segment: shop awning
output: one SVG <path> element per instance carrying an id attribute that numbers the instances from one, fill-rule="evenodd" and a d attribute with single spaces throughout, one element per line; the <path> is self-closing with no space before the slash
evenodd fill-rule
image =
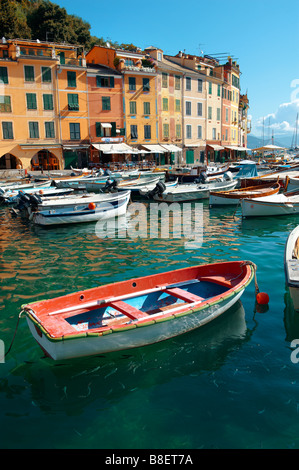
<path id="1" fill-rule="evenodd" d="M 139 151 L 128 145 L 124 143 L 113 143 L 115 144 L 108 143 L 104 144 L 100 144 L 92 143 L 93 147 L 102 152 L 105 154 L 135 154 L 139 153 Z"/>
<path id="2" fill-rule="evenodd" d="M 44 144 L 46 145 L 40 144 L 20 144 L 20 148 L 23 150 L 38 150 L 57 149 L 62 147 L 62 145 L 57 144 L 59 145 Z"/>
<path id="3" fill-rule="evenodd" d="M 237 146 L 225 146 L 226 149 L 240 151 L 251 151 L 251 149 L 243 147 Z"/>
<path id="4" fill-rule="evenodd" d="M 206 145 L 210 147 L 214 149 L 213 150 L 217 151 L 222 150 L 225 148 L 221 146 L 216 144 L 208 144 Z"/>
<path id="5" fill-rule="evenodd" d="M 152 153 L 166 153 L 166 149 L 161 146 L 161 145 L 156 144 L 152 144 L 146 145 L 148 144 L 143 144 L 141 145 Z"/>
<path id="6" fill-rule="evenodd" d="M 63 148 L 65 150 L 74 150 L 74 151 L 78 150 L 82 150 L 85 149 L 83 150 L 89 149 L 90 146 L 88 145 L 64 145 Z"/>
<path id="7" fill-rule="evenodd" d="M 171 144 L 165 144 L 164 146 L 164 144 L 161 146 L 169 152 L 181 152 L 182 150 L 181 148 L 175 145 Z"/>

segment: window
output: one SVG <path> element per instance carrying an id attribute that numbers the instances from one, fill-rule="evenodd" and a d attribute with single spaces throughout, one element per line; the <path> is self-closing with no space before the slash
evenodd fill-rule
<path id="1" fill-rule="evenodd" d="M 209 94 L 212 94 L 212 82 L 209 82 Z"/>
<path id="2" fill-rule="evenodd" d="M 190 77 L 186 77 L 186 90 L 189 90 L 190 92 L 191 88 L 191 79 Z"/>
<path id="3" fill-rule="evenodd" d="M 11 106 L 11 97 L 6 95 L 1 95 L 0 98 L 0 112 L 10 112 L 12 111 Z"/>
<path id="4" fill-rule="evenodd" d="M 216 140 L 216 128 L 213 128 L 212 131 L 212 139 L 215 140 Z"/>
<path id="5" fill-rule="evenodd" d="M 150 102 L 144 102 L 144 115 L 150 115 Z"/>
<path id="6" fill-rule="evenodd" d="M 197 135 L 198 139 L 202 139 L 202 126 L 198 126 L 197 131 L 198 129 Z"/>
<path id="7" fill-rule="evenodd" d="M 0 84 L 8 84 L 8 76 L 7 67 L 2 67 L 1 65 L 0 70 Z"/>
<path id="8" fill-rule="evenodd" d="M 176 99 L 175 102 L 175 110 L 176 112 L 180 112 L 181 110 L 181 101 L 178 99 Z"/>
<path id="9" fill-rule="evenodd" d="M 212 107 L 208 107 L 208 119 L 212 119 Z"/>
<path id="10" fill-rule="evenodd" d="M 160 52 L 158 52 L 158 60 L 161 61 L 162 61 L 162 53 Z"/>
<path id="11" fill-rule="evenodd" d="M 79 111 L 78 94 L 69 94 L 67 95 L 68 99 L 68 110 L 73 111 Z"/>
<path id="12" fill-rule="evenodd" d="M 217 96 L 220 97 L 221 95 L 221 87 L 218 83 L 217 88 Z"/>
<path id="13" fill-rule="evenodd" d="M 228 138 L 228 131 L 226 128 L 225 133 L 225 139 L 227 142 Z"/>
<path id="14" fill-rule="evenodd" d="M 24 66 L 25 81 L 27 82 L 31 82 L 34 81 L 34 67 L 32 66 Z"/>
<path id="15" fill-rule="evenodd" d="M 29 110 L 33 110 L 37 109 L 36 93 L 28 93 L 26 94 L 27 108 Z"/>
<path id="16" fill-rule="evenodd" d="M 169 125 L 170 124 L 167 123 L 163 124 L 163 136 L 164 138 L 168 138 L 169 136 Z"/>
<path id="17" fill-rule="evenodd" d="M 32 138 L 39 138 L 39 129 L 38 122 L 29 122 L 29 137 Z"/>
<path id="18" fill-rule="evenodd" d="M 80 123 L 71 123 L 69 124 L 70 130 L 70 140 L 80 140 Z"/>
<path id="19" fill-rule="evenodd" d="M 137 125 L 132 125 L 130 126 L 131 132 L 131 139 L 138 139 Z"/>
<path id="20" fill-rule="evenodd" d="M 202 116 L 202 104 L 203 103 L 199 102 L 197 104 L 197 114 L 198 116 Z"/>
<path id="21" fill-rule="evenodd" d="M 181 138 L 181 126 L 180 124 L 176 124 L 176 138 L 179 139 Z"/>
<path id="22" fill-rule="evenodd" d="M 168 111 L 168 98 L 163 98 L 163 111 Z"/>
<path id="23" fill-rule="evenodd" d="M 187 101 L 186 102 L 186 115 L 191 115 L 191 102 Z"/>
<path id="24" fill-rule="evenodd" d="M 13 133 L 12 122 L 2 122 L 2 129 L 3 139 L 13 139 Z"/>
<path id="25" fill-rule="evenodd" d="M 192 130 L 191 125 L 186 125 L 186 137 L 187 139 L 191 139 L 192 137 Z"/>
<path id="26" fill-rule="evenodd" d="M 143 91 L 150 91 L 150 87 L 149 78 L 143 78 Z"/>
<path id="27" fill-rule="evenodd" d="M 135 77 L 129 77 L 129 90 L 136 90 L 136 81 Z"/>
<path id="28" fill-rule="evenodd" d="M 129 105 L 130 109 L 130 114 L 131 114 L 135 115 L 136 113 L 136 101 L 130 101 Z"/>
<path id="29" fill-rule="evenodd" d="M 151 126 L 149 125 L 144 125 L 144 139 L 151 139 Z"/>
<path id="30" fill-rule="evenodd" d="M 44 110 L 52 110 L 54 109 L 53 104 L 53 95 L 51 94 L 43 94 L 43 104 Z"/>
<path id="31" fill-rule="evenodd" d="M 198 92 L 202 92 L 203 83 L 202 79 L 198 79 Z"/>
<path id="32" fill-rule="evenodd" d="M 111 106 L 110 97 L 102 97 L 102 108 L 103 112 L 105 110 L 111 110 Z"/>
<path id="33" fill-rule="evenodd" d="M 220 121 L 221 117 L 221 112 L 220 108 L 217 108 L 217 121 Z"/>
<path id="34" fill-rule="evenodd" d="M 55 138 L 54 122 L 45 122 L 45 137 L 48 138 Z"/>
<path id="35" fill-rule="evenodd" d="M 97 137 L 101 137 L 103 136 L 102 127 L 100 122 L 96 122 L 95 124 L 96 134 Z"/>
<path id="36" fill-rule="evenodd" d="M 49 67 L 43 67 L 41 68 L 42 74 L 42 82 L 51 82 L 52 80 L 51 72 L 51 68 Z"/>
<path id="37" fill-rule="evenodd" d="M 96 86 L 99 87 L 114 88 L 114 77 L 112 77 L 98 76 L 97 74 L 96 79 Z"/>
<path id="38" fill-rule="evenodd" d="M 162 86 L 163 88 L 167 88 L 168 86 L 168 74 L 166 73 L 162 73 Z"/>
<path id="39" fill-rule="evenodd" d="M 226 108 L 225 113 L 225 119 L 227 123 L 228 121 L 228 108 Z"/>
<path id="40" fill-rule="evenodd" d="M 76 88 L 76 72 L 71 71 L 67 71 L 67 79 L 68 87 Z"/>
<path id="41" fill-rule="evenodd" d="M 175 76 L 175 88 L 176 90 L 180 90 L 181 89 L 181 85 L 180 76 Z"/>

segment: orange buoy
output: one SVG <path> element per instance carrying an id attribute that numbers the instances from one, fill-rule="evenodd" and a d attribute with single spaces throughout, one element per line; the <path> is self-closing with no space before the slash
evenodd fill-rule
<path id="1" fill-rule="evenodd" d="M 94 210 L 96 208 L 96 204 L 94 203 L 89 203 L 88 207 L 90 210 Z"/>
<path id="2" fill-rule="evenodd" d="M 257 303 L 261 305 L 267 305 L 269 302 L 269 296 L 268 294 L 263 292 L 259 292 L 256 297 Z"/>
<path id="3" fill-rule="evenodd" d="M 39 190 L 39 194 L 43 195 L 42 194 L 44 193 L 43 190 Z"/>

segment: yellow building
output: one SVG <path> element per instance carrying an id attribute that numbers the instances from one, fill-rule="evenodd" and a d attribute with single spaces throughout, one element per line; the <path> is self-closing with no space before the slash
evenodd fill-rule
<path id="1" fill-rule="evenodd" d="M 77 72 L 83 70 L 84 59 L 78 57 L 78 48 L 72 46 L 17 39 L 17 40 L 2 40 L 0 47 L 0 129 L 1 136 L 0 147 L 0 168 L 49 169 L 64 169 L 63 146 L 73 140 L 70 136 L 70 122 L 81 122 L 83 139 L 88 137 L 87 111 L 86 100 L 82 99 L 80 93 L 79 108 L 82 102 L 80 115 L 74 114 L 75 110 L 69 110 L 66 103 L 68 93 L 83 91 L 83 76 Z M 77 86 L 69 87 L 67 82 L 68 78 L 68 71 L 75 72 Z M 86 122 L 82 126 L 83 114 Z M 71 97 L 73 104 L 76 98 Z"/>

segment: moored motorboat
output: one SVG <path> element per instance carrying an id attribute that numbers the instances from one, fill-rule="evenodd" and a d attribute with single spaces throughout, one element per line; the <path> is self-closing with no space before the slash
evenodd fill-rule
<path id="1" fill-rule="evenodd" d="M 212 182 L 204 184 L 197 184 L 193 183 L 189 184 L 180 184 L 174 187 L 170 187 L 165 189 L 162 193 L 158 193 L 153 196 L 154 199 L 158 201 L 171 202 L 181 202 L 197 200 L 204 199 L 208 199 L 210 191 L 220 191 L 234 189 L 238 182 L 236 179 L 232 181 L 228 181 Z"/>
<path id="2" fill-rule="evenodd" d="M 293 305 L 295 310 L 299 310 L 299 226 L 296 226 L 290 233 L 287 239 L 285 247 L 284 260 L 284 265 L 286 282 L 289 289 L 290 295 L 292 299 Z"/>
<path id="3" fill-rule="evenodd" d="M 253 199 L 248 198 L 242 199 L 241 202 L 242 216 L 245 217 L 266 216 L 289 215 L 294 215 L 299 213 L 299 194 L 296 192 L 287 192 L 289 193 L 274 194 L 269 196 L 261 197 Z"/>
<path id="4" fill-rule="evenodd" d="M 96 203 L 89 203 L 85 205 L 79 205 L 69 204 L 68 207 L 61 208 L 53 207 L 53 206 L 47 209 L 32 211 L 29 218 L 37 225 L 49 226 L 67 224 L 91 222 L 117 217 L 125 214 L 130 198 L 130 191 L 125 191 L 110 195 L 102 195 L 107 197 L 106 199 Z"/>
<path id="5" fill-rule="evenodd" d="M 210 207 L 214 206 L 223 205 L 234 205 L 239 203 L 241 199 L 247 198 L 251 199 L 260 197 L 267 196 L 278 193 L 280 189 L 280 185 L 278 182 L 274 184 L 270 183 L 266 183 L 262 185 L 258 185 L 245 188 L 234 189 L 227 191 L 220 191 L 216 192 L 212 191 L 210 192 L 209 203 Z"/>
<path id="6" fill-rule="evenodd" d="M 52 299 L 28 304 L 23 307 L 31 333 L 45 353 L 55 360 L 61 360 L 139 347 L 159 342 L 193 330 L 215 319 L 236 303 L 254 276 L 254 265 L 249 261 L 233 261 L 195 266 L 110 284 Z"/>

